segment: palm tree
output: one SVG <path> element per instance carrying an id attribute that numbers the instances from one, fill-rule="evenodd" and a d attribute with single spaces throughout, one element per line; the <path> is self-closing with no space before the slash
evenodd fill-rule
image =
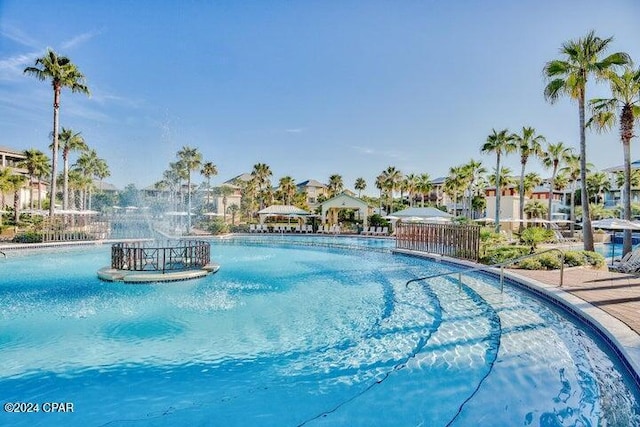
<path id="1" fill-rule="evenodd" d="M 427 173 L 422 173 L 418 178 L 416 189 L 421 195 L 421 207 L 424 207 L 425 195 L 431 190 L 432 186 L 430 175 Z"/>
<path id="2" fill-rule="evenodd" d="M 358 190 L 358 196 L 360 199 L 361 195 L 361 192 L 366 189 L 366 182 L 364 178 L 360 177 L 356 179 L 354 186 L 355 189 Z"/>
<path id="3" fill-rule="evenodd" d="M 384 189 L 385 191 L 385 178 L 384 173 L 382 173 L 376 177 L 376 179 L 375 183 L 376 187 L 379 191 L 379 213 L 382 214 L 383 194 Z"/>
<path id="4" fill-rule="evenodd" d="M 568 177 L 571 189 L 570 202 L 570 227 L 571 235 L 573 236 L 575 225 L 575 193 L 578 179 L 580 178 L 580 173 L 581 167 L 580 156 L 573 153 L 573 150 L 569 150 L 564 159 L 565 166 L 558 171 L 564 174 Z M 592 166 L 589 162 L 587 165 L 588 170 Z"/>
<path id="5" fill-rule="evenodd" d="M 87 151 L 88 147 L 83 137 L 80 132 L 74 133 L 73 130 L 63 127 L 59 135 L 59 147 L 62 151 L 63 165 L 63 208 L 64 210 L 68 209 L 68 195 L 69 155 L 71 151 Z M 49 148 L 53 149 L 53 144 L 51 144 Z"/>
<path id="6" fill-rule="evenodd" d="M 499 174 L 496 174 L 495 171 L 489 176 L 488 180 L 489 184 L 496 187 L 500 194 L 506 190 L 516 182 L 513 177 L 513 173 L 511 169 L 507 167 L 501 167 Z"/>
<path id="7" fill-rule="evenodd" d="M 235 225 L 235 221 L 236 215 L 240 208 L 239 207 L 237 204 L 231 204 L 233 205 L 229 206 L 228 210 L 231 214 L 232 216 L 232 225 Z"/>
<path id="8" fill-rule="evenodd" d="M 523 211 L 531 218 L 542 218 L 548 212 L 546 207 L 538 200 L 528 201 Z"/>
<path id="9" fill-rule="evenodd" d="M 386 192 L 390 200 L 388 214 L 392 214 L 393 202 L 393 194 L 395 190 L 399 189 L 402 178 L 402 174 L 399 170 L 392 166 L 389 166 L 386 170 L 382 172 L 383 180 L 383 188 Z"/>
<path id="10" fill-rule="evenodd" d="M 7 167 L 3 168 L 0 168 L 0 210 L 4 209 L 6 205 L 5 197 L 5 193 L 9 191 L 11 187 L 9 180 L 13 173 L 11 169 Z M 0 220 L 2 216 L 0 213 Z"/>
<path id="11" fill-rule="evenodd" d="M 284 176 L 279 181 L 279 185 L 278 190 L 282 193 L 283 199 L 283 204 L 288 205 L 292 205 L 292 199 L 296 192 L 297 188 L 294 179 L 290 176 Z"/>
<path id="12" fill-rule="evenodd" d="M 343 180 L 341 175 L 337 174 L 334 174 L 329 177 L 328 188 L 329 197 L 333 197 L 343 191 Z"/>
<path id="13" fill-rule="evenodd" d="M 532 172 L 527 174 L 526 174 L 520 183 L 520 187 L 525 195 L 530 198 L 533 192 L 533 191 L 537 186 L 541 185 L 543 181 L 541 177 L 538 173 Z"/>
<path id="14" fill-rule="evenodd" d="M 18 174 L 12 174 L 8 177 L 7 181 L 9 189 L 13 194 L 14 200 L 13 206 L 14 212 L 14 222 L 17 227 L 19 221 L 20 201 L 20 190 L 23 188 L 27 181 L 27 179 L 25 176 Z"/>
<path id="15" fill-rule="evenodd" d="M 183 146 L 181 150 L 176 153 L 182 164 L 187 176 L 187 230 L 187 234 L 190 234 L 191 224 L 191 172 L 199 170 L 202 164 L 202 156 L 198 149 L 187 146 Z"/>
<path id="16" fill-rule="evenodd" d="M 480 177 L 486 173 L 486 168 L 483 167 L 481 162 L 471 159 L 469 162 L 463 165 L 464 174 L 467 178 L 468 190 L 468 206 L 467 204 L 469 210 L 467 214 L 468 217 L 472 217 L 471 211 L 473 210 L 473 198 L 475 197 L 476 189 L 475 187 Z"/>
<path id="17" fill-rule="evenodd" d="M 546 141 L 543 135 L 536 135 L 535 129 L 531 127 L 523 127 L 521 135 L 514 134 L 514 140 L 517 146 L 517 149 L 520 155 L 521 171 L 520 175 L 519 198 L 519 215 L 521 219 L 524 219 L 524 201 L 525 194 L 524 187 L 523 189 L 526 164 L 530 157 L 539 157 L 542 153 L 542 143 Z M 520 232 L 524 227 L 524 223 L 520 222 Z"/>
<path id="18" fill-rule="evenodd" d="M 414 203 L 415 195 L 417 191 L 419 177 L 412 173 L 405 176 L 402 182 L 403 186 L 407 193 L 409 200 L 409 207 L 413 207 Z"/>
<path id="19" fill-rule="evenodd" d="M 594 251 L 593 234 L 591 224 L 586 183 L 586 172 L 587 166 L 585 124 L 586 83 L 590 75 L 595 75 L 597 79 L 603 77 L 610 68 L 616 65 L 623 65 L 630 62 L 630 58 L 626 53 L 618 52 L 601 59 L 600 58 L 605 52 L 612 38 L 602 39 L 595 35 L 594 31 L 590 31 L 585 37 L 563 43 L 560 51 L 563 56 L 562 60 L 553 60 L 546 63 L 543 70 L 544 74 L 549 81 L 544 90 L 544 95 L 547 100 L 552 103 L 556 101 L 563 95 L 567 95 L 578 102 L 579 115 L 580 149 L 581 173 L 580 173 L 583 216 L 582 214 L 584 250 Z"/>
<path id="20" fill-rule="evenodd" d="M 210 202 L 210 190 L 211 188 L 210 183 L 211 177 L 218 174 L 217 166 L 212 162 L 209 161 L 204 163 L 199 173 L 206 178 L 207 186 L 207 204 L 211 203 Z"/>
<path id="21" fill-rule="evenodd" d="M 630 143 L 634 135 L 634 122 L 640 118 L 640 69 L 634 71 L 630 66 L 626 66 L 621 74 L 617 74 L 611 70 L 607 71 L 605 75 L 610 84 L 612 97 L 607 99 L 592 99 L 590 104 L 593 114 L 587 125 L 594 124 L 598 130 L 604 130 L 612 128 L 617 120 L 620 125 L 620 136 L 623 148 L 624 166 L 624 173 L 625 179 L 623 189 L 623 218 L 631 221 L 631 166 Z M 623 240 L 623 256 L 632 250 L 632 235 L 631 230 L 625 230 Z"/>
<path id="22" fill-rule="evenodd" d="M 458 197 L 463 195 L 465 188 L 467 188 L 467 177 L 466 172 L 463 166 L 449 167 L 449 175 L 445 179 L 443 187 L 445 191 L 453 200 L 453 214 L 458 215 Z"/>
<path id="23" fill-rule="evenodd" d="M 227 210 L 228 196 L 229 196 L 234 193 L 234 189 L 229 186 L 230 185 L 224 184 L 219 188 L 220 195 L 222 196 L 223 210 L 223 220 L 226 224 L 226 216 Z"/>
<path id="24" fill-rule="evenodd" d="M 499 189 L 501 188 L 500 175 L 501 168 L 500 166 L 500 162 L 502 154 L 507 154 L 515 151 L 516 146 L 513 140 L 513 135 L 506 129 L 504 129 L 499 132 L 492 128 L 492 133 L 488 136 L 486 141 L 481 148 L 482 153 L 496 153 L 495 181 L 496 191 L 495 219 L 496 223 L 495 228 L 496 233 L 499 233 L 500 229 L 500 193 Z"/>
<path id="25" fill-rule="evenodd" d="M 587 186 L 590 192 L 595 195 L 594 197 L 594 201 L 596 204 L 601 203 L 604 205 L 604 191 L 610 191 L 611 183 L 609 178 L 605 172 L 596 172 L 590 173 L 587 177 Z"/>
<path id="26" fill-rule="evenodd" d="M 547 218 L 549 222 L 548 227 L 549 229 L 551 226 L 551 216 L 552 210 L 553 192 L 555 189 L 555 180 L 558 168 L 562 161 L 571 153 L 571 149 L 565 146 L 561 141 L 555 144 L 548 144 L 546 149 L 542 156 L 542 162 L 545 167 L 552 168 L 552 175 L 549 188 Z"/>
<path id="27" fill-rule="evenodd" d="M 53 143 L 51 173 L 49 214 L 52 218 L 54 212 L 55 204 L 57 169 L 57 163 L 59 143 L 59 137 L 58 133 L 59 125 L 59 111 L 61 92 L 64 87 L 69 88 L 73 92 L 83 93 L 89 95 L 89 90 L 85 83 L 85 77 L 71 61 L 66 57 L 58 55 L 53 50 L 49 49 L 44 56 L 36 59 L 34 67 L 29 67 L 25 68 L 24 73 L 34 76 L 40 80 L 50 80 L 52 84 L 54 94 L 53 109 Z"/>
<path id="28" fill-rule="evenodd" d="M 264 204 L 265 200 L 269 195 L 266 190 L 271 187 L 270 178 L 272 176 L 272 172 L 270 168 L 267 164 L 261 163 L 255 164 L 251 173 L 252 177 L 252 181 L 254 179 L 256 191 L 260 200 L 260 209 L 262 209 L 266 206 Z"/>
<path id="29" fill-rule="evenodd" d="M 49 169 L 49 159 L 42 151 L 35 149 L 28 149 L 24 151 L 25 159 L 18 164 L 18 166 L 27 169 L 30 181 L 30 208 L 34 209 L 33 184 L 34 178 L 38 178 L 38 195 L 39 207 L 41 207 L 41 194 L 40 185 L 41 177 L 47 173 Z"/>

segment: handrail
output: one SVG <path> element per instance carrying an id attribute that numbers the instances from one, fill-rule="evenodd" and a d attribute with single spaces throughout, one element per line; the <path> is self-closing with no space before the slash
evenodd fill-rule
<path id="1" fill-rule="evenodd" d="M 1 253 L 4 257 L 5 258 L 6 258 L 6 254 L 4 252 L 0 251 L 0 255 Z"/>
<path id="2" fill-rule="evenodd" d="M 480 271 L 484 271 L 499 267 L 500 269 L 500 280 L 501 292 L 503 291 L 504 279 L 504 267 L 516 263 L 525 259 L 531 258 L 542 254 L 554 251 L 558 251 L 561 255 L 560 274 L 560 282 L 559 287 L 563 286 L 564 265 L 565 255 L 563 251 L 558 248 L 551 248 L 540 252 L 529 254 L 502 262 L 486 266 L 476 267 L 460 271 L 443 273 L 412 279 L 406 282 L 405 287 L 414 282 L 426 280 L 439 277 L 458 274 L 458 279 L 461 286 L 462 282 L 462 275 L 465 274 Z"/>

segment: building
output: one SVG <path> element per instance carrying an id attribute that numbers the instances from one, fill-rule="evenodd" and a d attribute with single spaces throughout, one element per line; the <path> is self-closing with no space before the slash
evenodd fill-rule
<path id="1" fill-rule="evenodd" d="M 20 174 L 29 178 L 27 169 L 19 167 L 19 164 L 26 159 L 24 152 L 5 147 L 0 146 L 0 169 L 9 168 L 15 173 Z M 31 204 L 31 194 L 35 198 L 33 206 L 37 206 L 37 198 L 40 193 L 40 200 L 46 200 L 48 182 L 39 182 L 35 180 L 27 184 L 19 191 L 19 203 L 21 208 L 29 207 Z M 0 203 L 4 203 L 0 208 L 0 210 L 8 206 L 13 207 L 13 194 L 4 193 L 0 199 Z"/>
<path id="2" fill-rule="evenodd" d="M 327 186 L 313 179 L 308 180 L 304 181 L 297 184 L 297 190 L 299 193 L 306 192 L 307 196 L 307 204 L 311 210 L 315 209 L 319 204 L 318 200 L 320 196 L 327 197 Z"/>

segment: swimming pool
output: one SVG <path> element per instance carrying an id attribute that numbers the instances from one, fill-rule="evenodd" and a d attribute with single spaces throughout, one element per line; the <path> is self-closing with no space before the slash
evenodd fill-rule
<path id="1" fill-rule="evenodd" d="M 0 425 L 277 425 L 430 425 L 639 425 L 638 390 L 620 365 L 596 336 L 556 309 L 543 304 L 525 292 L 509 287 L 501 294 L 495 280 L 483 275 L 465 278 L 463 288 L 450 276 L 406 287 L 407 280 L 432 273 L 450 271 L 456 267 L 386 252 L 392 243 L 369 238 L 360 243 L 376 250 L 353 249 L 356 241 L 333 239 L 251 238 L 212 243 L 212 257 L 223 266 L 217 274 L 193 281 L 153 285 L 129 285 L 99 282 L 95 271 L 109 262 L 109 246 L 27 253 L 15 252 L 0 262 L 0 375 L 0 394 L 5 402 L 72 402 L 74 413 L 0 414 Z"/>

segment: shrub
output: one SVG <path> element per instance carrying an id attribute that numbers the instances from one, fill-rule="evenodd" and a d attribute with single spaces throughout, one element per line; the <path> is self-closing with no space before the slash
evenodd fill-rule
<path id="1" fill-rule="evenodd" d="M 209 224 L 208 229 L 208 231 L 215 235 L 216 234 L 224 234 L 229 232 L 229 228 L 227 224 L 221 219 L 220 218 L 216 218 Z"/>
<path id="2" fill-rule="evenodd" d="M 586 260 L 586 263 L 596 268 L 600 268 L 605 265 L 605 260 L 604 256 L 598 253 L 590 251 L 586 251 L 582 250 L 584 251 L 580 251 L 584 256 Z"/>
<path id="3" fill-rule="evenodd" d="M 519 268 L 529 270 L 540 270 L 542 269 L 542 265 L 538 258 L 536 257 L 532 257 L 521 261 L 518 265 Z"/>
<path id="4" fill-rule="evenodd" d="M 17 243 L 38 243 L 42 242 L 42 238 L 43 238 L 41 233 L 30 231 L 31 232 L 27 232 L 20 234 L 16 235 L 13 239 L 12 242 Z"/>
<path id="5" fill-rule="evenodd" d="M 561 266 L 561 262 L 559 254 L 553 253 L 544 253 L 534 258 L 538 259 L 543 268 L 548 270 L 559 269 Z"/>
<path id="6" fill-rule="evenodd" d="M 490 247 L 486 248 L 484 256 L 479 260 L 486 264 L 495 264 L 504 262 L 508 260 L 514 259 L 520 257 L 529 253 L 530 248 L 526 246 L 511 245 L 509 246 L 504 246 Z"/>
<path id="7" fill-rule="evenodd" d="M 566 251 L 564 254 L 565 264 L 571 267 L 585 265 L 587 262 L 587 258 L 583 252 L 584 251 Z"/>
<path id="8" fill-rule="evenodd" d="M 539 227 L 531 227 L 524 230 L 520 233 L 520 243 L 528 245 L 531 247 L 531 253 L 535 250 L 538 244 L 545 242 L 552 241 L 554 236 L 552 231 L 550 230 Z"/>
<path id="9" fill-rule="evenodd" d="M 237 225 L 233 225 L 229 226 L 229 228 L 230 232 L 235 233 L 248 233 L 249 231 L 249 225 L 247 224 L 241 224 Z"/>

